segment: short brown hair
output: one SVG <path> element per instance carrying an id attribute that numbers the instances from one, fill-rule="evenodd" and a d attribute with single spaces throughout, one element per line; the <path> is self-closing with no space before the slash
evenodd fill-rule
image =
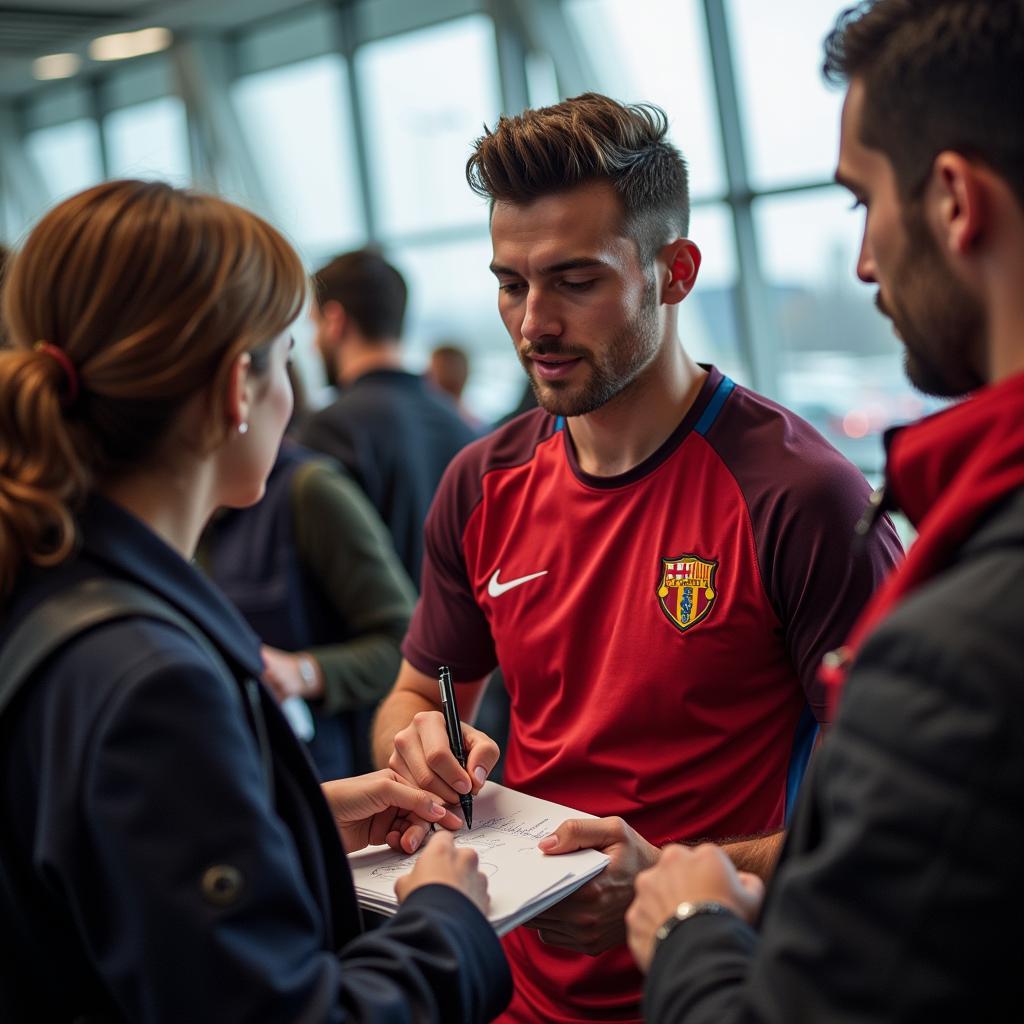
<path id="1" fill-rule="evenodd" d="M 593 182 L 610 182 L 623 203 L 626 231 L 636 240 L 642 259 L 651 260 L 660 247 L 674 238 L 685 236 L 689 228 L 689 198 L 687 166 L 680 152 L 666 140 L 668 121 L 662 109 L 650 104 L 627 105 L 595 93 L 588 93 L 549 107 L 527 110 L 516 116 L 499 118 L 496 126 L 477 139 L 466 169 L 468 183 L 476 193 L 490 200 L 522 204 Z"/>
<path id="2" fill-rule="evenodd" d="M 1002 175 L 1024 203 L 1024 123 L 1020 98 L 1024 90 L 1024 3 L 1020 0 L 867 0 L 844 11 L 826 40 L 824 74 L 833 83 L 861 79 L 866 87 L 861 134 L 865 144 L 884 153 L 893 165 L 903 196 L 914 197 L 923 186 L 936 156 L 946 148 L 980 159 Z"/>
<path id="3" fill-rule="evenodd" d="M 407 286 L 400 272 L 375 249 L 365 248 L 337 256 L 313 275 L 316 299 L 320 306 L 329 301 L 338 301 L 368 341 L 397 340 L 401 338 L 407 301 Z"/>
<path id="4" fill-rule="evenodd" d="M 239 354 L 249 351 L 257 368 L 263 349 L 299 315 L 305 300 L 306 278 L 299 257 L 281 235 L 258 216 L 217 198 L 176 189 L 158 182 L 114 181 L 94 187 L 59 204 L 37 224 L 7 270 L 2 312 L 12 347 L 0 353 L 0 595 L 8 591 L 25 562 L 46 565 L 62 561 L 73 548 L 76 532 L 74 514 L 95 482 L 131 473 L 156 451 L 185 402 L 211 388 L 219 395 Z M 65 363 L 72 367 L 79 386 L 71 389 Z M 211 441 L 228 429 L 211 422 Z M 60 350 L 57 359 L 39 344 Z"/>

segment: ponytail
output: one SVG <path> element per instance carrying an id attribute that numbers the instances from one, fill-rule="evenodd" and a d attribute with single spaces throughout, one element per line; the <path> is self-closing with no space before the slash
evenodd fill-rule
<path id="1" fill-rule="evenodd" d="M 0 350 L 0 597 L 7 597 L 25 561 L 41 566 L 57 564 L 71 553 L 75 538 L 74 514 L 87 491 L 89 476 L 85 461 L 79 454 L 62 407 L 63 370 L 59 363 L 42 349 Z"/>

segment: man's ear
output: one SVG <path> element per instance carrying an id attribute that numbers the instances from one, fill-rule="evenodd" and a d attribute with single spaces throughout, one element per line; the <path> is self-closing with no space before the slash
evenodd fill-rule
<path id="1" fill-rule="evenodd" d="M 225 398 L 225 410 L 229 432 L 236 432 L 242 424 L 248 425 L 251 403 L 249 370 L 251 366 L 251 355 L 247 352 L 242 352 L 235 358 L 230 371 Z"/>
<path id="2" fill-rule="evenodd" d="M 689 293 L 695 284 L 701 263 L 701 253 L 695 243 L 688 239 L 683 238 L 674 241 L 663 247 L 659 254 L 659 264 L 667 269 L 667 273 L 661 292 L 661 303 L 672 305 L 681 302 Z"/>
<path id="3" fill-rule="evenodd" d="M 328 300 L 320 306 L 320 313 L 321 323 L 331 341 L 337 343 L 345 334 L 348 324 L 348 316 L 343 306 L 336 300 Z"/>
<path id="4" fill-rule="evenodd" d="M 935 159 L 926 192 L 928 211 L 928 221 L 939 243 L 952 255 L 965 255 L 972 249 L 986 231 L 991 211 L 987 170 L 956 151 L 943 151 Z"/>

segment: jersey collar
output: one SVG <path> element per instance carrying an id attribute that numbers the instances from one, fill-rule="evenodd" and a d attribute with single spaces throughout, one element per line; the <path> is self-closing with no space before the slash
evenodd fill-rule
<path id="1" fill-rule="evenodd" d="M 696 398 L 676 427 L 657 450 L 640 463 L 625 473 L 613 476 L 597 476 L 586 472 L 580 467 L 575 448 L 568 430 L 562 429 L 566 458 L 575 477 L 582 483 L 591 488 L 610 490 L 627 486 L 653 473 L 672 456 L 686 438 L 694 431 L 704 433 L 704 429 L 700 429 L 706 418 L 705 413 L 717 412 L 713 407 L 714 401 L 721 392 L 722 384 L 732 384 L 716 367 L 706 364 L 699 364 L 708 374 Z M 564 424 L 564 418 L 558 417 L 559 424 Z"/>

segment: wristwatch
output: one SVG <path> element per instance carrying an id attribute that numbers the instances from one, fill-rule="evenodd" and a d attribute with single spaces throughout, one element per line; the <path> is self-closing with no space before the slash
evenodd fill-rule
<path id="1" fill-rule="evenodd" d="M 297 657 L 298 670 L 306 692 L 311 692 L 316 688 L 317 680 L 317 671 L 312 656 L 300 652 Z"/>
<path id="2" fill-rule="evenodd" d="M 673 915 L 666 920 L 655 933 L 655 950 L 679 924 L 693 917 L 705 914 L 729 914 L 733 913 L 727 906 L 715 901 L 700 901 L 696 902 L 684 901 L 678 905 Z"/>

